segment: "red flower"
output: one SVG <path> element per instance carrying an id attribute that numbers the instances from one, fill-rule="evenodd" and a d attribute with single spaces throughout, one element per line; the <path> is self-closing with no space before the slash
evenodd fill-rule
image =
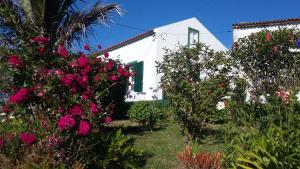
<path id="1" fill-rule="evenodd" d="M 58 122 L 57 124 L 59 129 L 62 131 L 72 129 L 75 125 L 75 121 L 70 115 L 66 115 L 62 117 L 61 117 Z"/>
<path id="2" fill-rule="evenodd" d="M 112 122 L 112 121 L 111 117 L 107 116 L 105 119 L 105 123 L 108 124 Z"/>
<path id="3" fill-rule="evenodd" d="M 12 104 L 19 103 L 24 101 L 30 98 L 30 92 L 31 94 L 30 90 L 24 87 L 20 89 L 16 94 L 9 97 L 9 102 Z"/>
<path id="4" fill-rule="evenodd" d="M 114 65 L 114 62 L 110 60 L 107 64 L 106 62 L 106 68 L 107 70 L 111 70 Z"/>
<path id="5" fill-rule="evenodd" d="M 131 73 L 126 71 L 126 72 L 123 73 L 123 76 L 126 77 L 130 77 L 131 75 Z"/>
<path id="6" fill-rule="evenodd" d="M 80 68 L 84 68 L 84 67 L 88 66 L 89 62 L 86 56 L 85 55 L 81 55 L 80 59 L 79 57 L 78 60 L 78 64 Z"/>
<path id="7" fill-rule="evenodd" d="M 104 57 L 107 58 L 109 57 L 109 53 L 108 52 L 104 52 Z"/>
<path id="8" fill-rule="evenodd" d="M 34 42 L 44 44 L 49 42 L 50 39 L 45 37 L 40 36 L 36 36 L 38 37 L 35 37 L 31 39 L 33 43 Z"/>
<path id="9" fill-rule="evenodd" d="M 5 141 L 4 138 L 0 137 L 0 150 L 4 148 Z"/>
<path id="10" fill-rule="evenodd" d="M 80 135 L 85 136 L 89 134 L 91 128 L 89 123 L 85 121 L 80 121 L 79 127 L 78 130 L 78 135 Z"/>
<path id="11" fill-rule="evenodd" d="M 8 63 L 13 66 L 20 67 L 24 66 L 23 65 L 23 64 L 20 58 L 16 55 L 12 55 L 8 57 Z"/>
<path id="12" fill-rule="evenodd" d="M 59 45 L 58 47 L 58 51 L 57 51 L 59 55 L 63 57 L 64 58 L 66 58 L 68 56 L 68 52 L 64 46 L 65 45 Z"/>
<path id="13" fill-rule="evenodd" d="M 90 49 L 89 45 L 85 44 L 84 47 L 85 50 L 90 50 Z"/>
<path id="14" fill-rule="evenodd" d="M 2 112 L 4 113 L 8 113 L 10 111 L 8 107 L 6 107 L 8 106 L 4 104 L 3 106 L 2 104 Z"/>
<path id="15" fill-rule="evenodd" d="M 88 74 L 91 70 L 91 68 L 88 64 L 82 71 L 83 76 L 84 75 Z"/>
<path id="16" fill-rule="evenodd" d="M 118 68 L 118 73 L 121 75 L 123 75 L 125 71 L 125 69 L 123 67 L 119 65 Z"/>
<path id="17" fill-rule="evenodd" d="M 101 81 L 102 77 L 101 74 L 98 74 L 92 79 L 97 82 Z"/>
<path id="18" fill-rule="evenodd" d="M 113 74 L 110 78 L 111 81 L 117 81 L 118 80 L 118 76 L 114 75 Z"/>
<path id="19" fill-rule="evenodd" d="M 125 67 L 126 70 L 130 70 L 129 69 L 131 65 L 130 64 L 126 64 Z"/>
<path id="20" fill-rule="evenodd" d="M 82 93 L 82 97 L 85 101 L 86 100 L 89 98 L 90 94 L 90 93 L 86 91 Z"/>
<path id="21" fill-rule="evenodd" d="M 22 133 L 21 132 L 20 138 L 22 142 L 28 145 L 29 145 L 33 144 L 36 140 L 36 139 L 35 135 L 28 133 L 24 133 L 26 132 Z"/>
<path id="22" fill-rule="evenodd" d="M 90 112 L 94 114 L 92 115 L 97 115 L 98 112 L 99 114 L 100 109 L 98 107 L 94 102 L 90 102 L 89 106 L 90 104 Z"/>
<path id="23" fill-rule="evenodd" d="M 45 48 L 42 47 L 38 48 L 38 50 L 39 54 L 43 55 L 45 52 Z"/>
<path id="24" fill-rule="evenodd" d="M 266 41 L 270 41 L 272 37 L 270 33 L 267 33 L 265 37 Z"/>
<path id="25" fill-rule="evenodd" d="M 80 105 L 78 104 L 76 104 L 72 106 L 69 110 L 70 113 L 74 116 L 79 116 L 83 114 L 84 112 Z"/>
<path id="26" fill-rule="evenodd" d="M 78 64 L 77 60 L 73 60 L 69 62 L 68 66 L 72 68 L 74 68 L 78 66 Z"/>
<path id="27" fill-rule="evenodd" d="M 73 74 L 66 74 L 65 76 L 61 78 L 62 84 L 65 86 L 71 86 L 71 85 L 75 79 L 77 77 Z"/>

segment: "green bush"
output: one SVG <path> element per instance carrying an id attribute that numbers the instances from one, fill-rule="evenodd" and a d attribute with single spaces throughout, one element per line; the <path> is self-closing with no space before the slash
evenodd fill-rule
<path id="1" fill-rule="evenodd" d="M 203 44 L 196 44 L 194 48 L 182 47 L 176 51 L 167 50 L 162 62 L 158 64 L 158 72 L 162 73 L 161 84 L 166 96 L 170 101 L 176 120 L 181 124 L 183 132 L 189 136 L 195 137 L 201 134 L 201 129 L 208 123 L 224 122 L 224 116 L 223 112 L 217 109 L 217 104 L 222 101 L 224 106 L 225 104 L 224 96 L 227 96 L 228 87 L 230 76 L 227 76 L 231 68 L 231 59 L 223 52 L 216 52 Z"/>
<path id="2" fill-rule="evenodd" d="M 230 141 L 226 145 L 224 153 L 225 155 L 223 163 L 226 168 L 243 168 L 247 169 L 251 168 L 264 169 L 292 169 L 299 168 L 300 164 L 300 132 L 299 128 L 288 128 L 281 128 L 277 126 L 271 126 L 263 131 L 259 131 L 253 130 L 246 133 L 239 134 L 239 135 Z"/>
<path id="3" fill-rule="evenodd" d="M 160 103 L 156 101 L 140 101 L 133 103 L 133 104 L 128 111 L 128 115 L 130 119 L 137 122 L 143 126 L 149 129 L 153 129 L 156 126 L 160 124 L 166 119 L 166 115 L 162 110 L 160 106 Z"/>

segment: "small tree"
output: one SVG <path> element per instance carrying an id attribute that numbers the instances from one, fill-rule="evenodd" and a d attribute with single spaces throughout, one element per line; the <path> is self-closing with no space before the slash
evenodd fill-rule
<path id="1" fill-rule="evenodd" d="M 173 51 L 167 50 L 162 62 L 158 64 L 159 73 L 162 73 L 161 86 L 174 109 L 174 114 L 178 121 L 182 126 L 184 130 L 186 129 L 191 136 L 195 136 L 199 135 L 202 128 L 209 122 L 215 122 L 217 118 L 215 118 L 220 111 L 215 108 L 219 101 L 224 101 L 223 97 L 227 92 L 227 88 L 230 77 L 224 75 L 228 73 L 230 64 L 228 57 L 224 52 L 215 52 L 203 44 L 196 44 L 194 48 L 181 47 L 178 51 Z"/>

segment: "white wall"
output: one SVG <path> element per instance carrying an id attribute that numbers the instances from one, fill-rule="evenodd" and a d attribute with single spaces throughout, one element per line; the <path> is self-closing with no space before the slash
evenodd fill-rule
<path id="1" fill-rule="evenodd" d="M 113 51 L 109 52 L 111 58 L 115 59 L 119 59 L 123 63 L 127 63 L 135 61 L 144 61 L 143 83 L 143 92 L 140 93 L 130 92 L 131 98 L 126 98 L 126 101 L 148 100 L 152 100 L 152 92 L 150 89 L 150 87 L 154 88 L 155 84 L 154 78 L 156 75 L 155 62 L 156 50 L 157 52 L 156 45 L 156 40 L 155 36 L 151 36 L 145 38 L 141 40 L 120 48 Z"/>
<path id="2" fill-rule="evenodd" d="M 173 50 L 177 50 L 179 46 L 184 46 L 188 45 L 188 29 L 189 27 L 194 29 L 199 30 L 199 41 L 209 46 L 213 49 L 219 51 L 225 51 L 228 49 L 212 34 L 195 18 L 191 18 L 186 20 L 178 22 L 155 29 L 156 34 L 157 38 L 157 46 L 158 44 L 157 51 L 156 60 L 160 62 L 162 62 L 163 57 L 165 53 L 164 47 L 165 48 Z M 155 81 L 157 85 L 158 86 L 159 86 L 161 75 L 157 75 Z M 160 89 L 157 93 L 158 97 L 162 99 L 162 90 Z"/>
<path id="3" fill-rule="evenodd" d="M 154 29 L 155 36 L 148 37 L 123 47 L 110 52 L 110 57 L 116 59 L 120 59 L 124 63 L 128 63 L 134 61 L 144 61 L 143 88 L 143 92 L 139 93 L 131 92 L 132 98 L 126 98 L 126 101 L 151 100 L 154 94 L 159 100 L 163 98 L 163 94 L 162 89 L 159 89 L 161 76 L 157 74 L 157 70 L 155 61 L 161 62 L 165 52 L 164 48 L 172 49 L 176 49 L 179 45 L 184 46 L 188 45 L 188 27 L 199 30 L 200 36 L 200 42 L 204 43 L 212 48 L 216 50 L 227 50 L 225 46 L 216 38 L 195 18 L 191 18 L 186 20 L 175 23 Z M 158 89 L 155 93 L 153 93 L 153 89 Z"/>
<path id="4" fill-rule="evenodd" d="M 296 28 L 300 29 L 300 25 L 298 24 L 290 24 L 292 25 L 282 26 L 273 26 L 257 28 L 245 28 L 237 29 L 233 29 L 233 41 L 235 42 L 240 38 L 241 38 L 251 35 L 253 33 L 255 33 L 266 29 L 271 31 L 278 30 L 280 28 Z"/>

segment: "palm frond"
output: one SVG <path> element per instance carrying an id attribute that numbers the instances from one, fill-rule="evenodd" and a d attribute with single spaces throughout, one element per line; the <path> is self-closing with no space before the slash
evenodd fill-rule
<path id="1" fill-rule="evenodd" d="M 57 41 L 60 43 L 66 43 L 70 44 L 73 39 L 76 39 L 81 38 L 86 36 L 89 31 L 91 31 L 91 27 L 95 24 L 100 24 L 104 25 L 110 22 L 112 22 L 112 17 L 113 13 L 122 14 L 122 11 L 120 7 L 116 4 L 103 5 L 99 2 L 97 2 L 92 8 L 91 10 L 87 10 L 80 12 L 76 12 L 72 15 L 69 15 L 65 20 L 61 26 L 60 24 L 59 30 L 56 35 Z"/>

